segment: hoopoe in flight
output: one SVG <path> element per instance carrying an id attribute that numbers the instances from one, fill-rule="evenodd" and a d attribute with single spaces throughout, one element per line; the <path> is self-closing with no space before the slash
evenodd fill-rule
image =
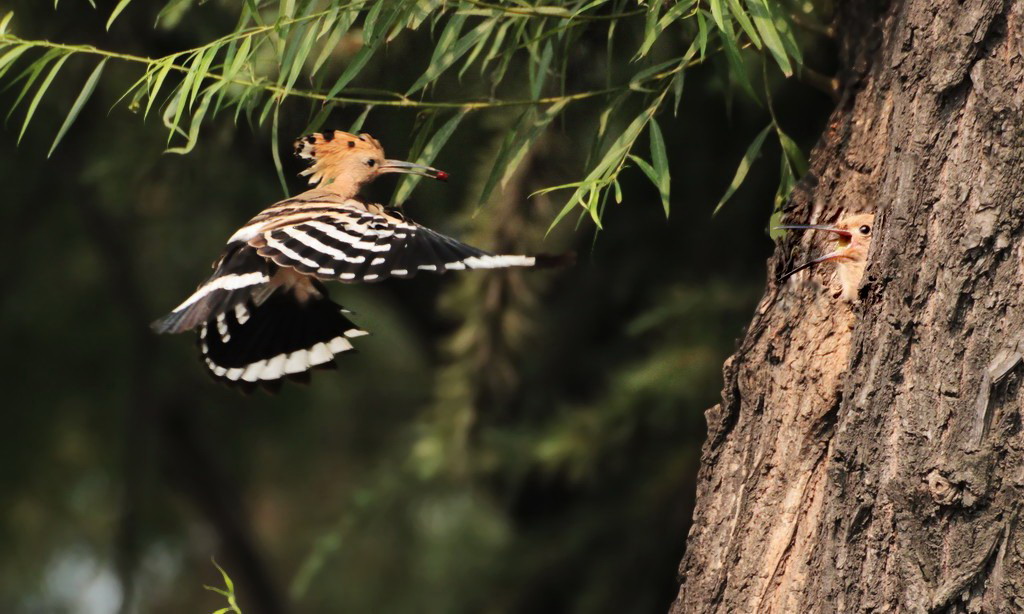
<path id="1" fill-rule="evenodd" d="M 260 383 L 274 389 L 285 376 L 304 380 L 313 367 L 334 367 L 335 355 L 354 349 L 350 339 L 368 334 L 346 318 L 347 311 L 331 300 L 322 281 L 377 282 L 391 277 L 408 278 L 420 272 L 442 273 L 453 270 L 536 266 L 544 256 L 494 255 L 413 223 L 396 210 L 359 199 L 360 187 L 387 173 L 415 174 L 444 181 L 448 173 L 426 166 L 385 158 L 381 144 L 369 135 L 334 131 L 309 135 L 295 141 L 295 154 L 311 164 L 301 175 L 308 175 L 312 189 L 274 204 L 259 213 L 230 237 L 211 277 L 173 311 L 152 325 L 157 333 L 179 333 L 198 328 L 200 350 L 205 364 L 216 379 L 248 388 Z"/>
<path id="2" fill-rule="evenodd" d="M 826 261 L 834 261 L 837 266 L 837 275 L 842 289 L 835 295 L 853 303 L 857 297 L 857 290 L 866 266 L 874 214 L 858 214 L 841 219 L 835 226 L 815 225 L 788 225 L 775 227 L 781 229 L 819 230 L 834 233 L 837 238 L 837 246 L 835 250 L 796 267 L 780 277 L 779 282 L 783 281 L 800 271 Z"/>

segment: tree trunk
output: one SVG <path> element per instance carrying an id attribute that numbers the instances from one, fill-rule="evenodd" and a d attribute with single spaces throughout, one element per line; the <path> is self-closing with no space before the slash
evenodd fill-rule
<path id="1" fill-rule="evenodd" d="M 802 280 L 770 285 L 736 354 L 725 364 L 723 402 L 707 411 L 708 438 L 704 446 L 694 521 L 680 570 L 681 587 L 671 612 L 1024 612 L 1024 435 L 1021 428 L 1024 328 L 1024 3 L 1007 0 L 907 0 L 890 2 L 847 2 L 838 19 L 845 87 L 842 99 L 812 156 L 811 171 L 794 195 L 785 219 L 792 223 L 830 222 L 852 213 L 875 212 L 869 261 L 856 305 L 836 301 L 832 266 L 823 265 Z M 769 263 L 772 279 L 785 268 L 784 250 L 805 256 L 820 238 L 793 236 Z"/>

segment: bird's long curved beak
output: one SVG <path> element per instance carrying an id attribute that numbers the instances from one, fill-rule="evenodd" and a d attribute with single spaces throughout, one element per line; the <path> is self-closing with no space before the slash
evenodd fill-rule
<path id="1" fill-rule="evenodd" d="M 442 181 L 447 181 L 448 177 L 448 173 L 431 167 L 414 163 L 396 160 L 385 160 L 379 169 L 379 173 L 397 173 L 418 175 Z"/>
<path id="2" fill-rule="evenodd" d="M 785 225 L 772 228 L 775 229 L 816 230 L 831 232 L 838 235 L 841 247 L 834 251 L 804 263 L 787 272 L 779 277 L 779 282 L 784 281 L 796 273 L 818 264 L 844 256 L 848 250 L 849 243 L 853 236 L 852 232 L 837 227 L 822 225 Z"/>
<path id="3" fill-rule="evenodd" d="M 822 225 L 784 225 L 773 227 L 773 229 L 785 229 L 808 230 L 818 230 L 835 233 L 841 237 L 849 240 L 853 236 L 852 232 L 832 226 Z"/>

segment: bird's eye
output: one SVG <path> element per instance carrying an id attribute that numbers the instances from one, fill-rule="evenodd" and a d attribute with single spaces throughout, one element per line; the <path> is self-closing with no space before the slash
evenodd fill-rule
<path id="1" fill-rule="evenodd" d="M 869 235 L 870 233 L 870 226 L 867 225 L 863 225 L 858 228 L 859 232 L 863 235 Z"/>
<path id="2" fill-rule="evenodd" d="M 376 161 L 374 159 L 370 159 L 366 161 L 366 164 L 371 168 L 375 166 Z"/>

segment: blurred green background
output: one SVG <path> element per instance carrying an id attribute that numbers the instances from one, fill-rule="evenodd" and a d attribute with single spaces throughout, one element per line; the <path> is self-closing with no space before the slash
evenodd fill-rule
<path id="1" fill-rule="evenodd" d="M 657 192 L 636 168 L 623 175 L 624 201 L 606 210 L 603 232 L 571 216 L 545 235 L 565 196 L 526 198 L 538 188 L 578 179 L 602 100 L 590 101 L 550 127 L 506 190 L 478 209 L 477 197 L 516 113 L 496 111 L 469 115 L 433 164 L 452 173 L 449 184 L 421 183 L 404 208 L 413 219 L 487 249 L 520 252 L 578 251 L 577 265 L 556 271 L 466 273 L 332 288 L 333 298 L 356 312 L 355 321 L 372 332 L 335 372 L 316 372 L 311 385 L 286 385 L 278 395 L 242 396 L 207 379 L 190 336 L 156 338 L 146 325 L 182 300 L 206 276 L 226 237 L 258 210 L 283 196 L 272 159 L 269 129 L 224 115 L 204 125 L 200 144 L 189 156 L 165 155 L 166 133 L 156 113 L 147 120 L 114 103 L 139 75 L 134 68 L 111 62 L 93 98 L 50 160 L 49 146 L 90 67 L 73 58 L 64 70 L 79 77 L 54 82 L 19 147 L 20 114 L 0 129 L 0 174 L 6 272 L 2 308 L 4 426 L 0 441 L 0 612 L 210 612 L 225 602 L 202 585 L 223 586 L 211 556 L 230 573 L 246 612 L 503 612 L 655 613 L 665 611 L 675 594 L 675 572 L 685 546 L 704 425 L 703 411 L 718 400 L 721 368 L 765 287 L 765 258 L 773 248 L 766 231 L 778 179 L 779 148 L 767 146 L 743 187 L 716 218 L 710 215 L 753 137 L 769 122 L 767 108 L 736 96 L 713 67 L 692 69 L 678 115 L 661 114 L 673 177 L 671 215 L 666 221 Z M 234 27 L 236 2 L 201 2 L 173 29 L 152 28 L 160 3 L 135 2 L 107 34 L 103 28 L 113 1 L 93 10 L 84 2 L 13 1 L 20 36 L 101 45 L 153 57 L 199 44 Z M 820 132 L 832 102 L 796 79 L 772 85 L 778 120 L 807 152 Z M 415 80 L 432 40 L 428 35 L 397 40 L 361 79 L 383 89 Z M 404 158 L 419 115 L 416 111 L 374 109 L 362 127 L 383 142 L 390 157 Z M 303 190 L 289 146 L 316 109 L 290 100 L 281 110 L 282 147 L 291 193 Z M 601 37 L 577 50 L 578 80 L 587 84 L 588 56 L 603 53 Z M 337 108 L 325 125 L 345 130 L 363 109 Z M 809 62 L 828 73 L 832 51 L 826 46 L 804 50 Z M 395 181 L 383 178 L 370 192 L 386 200 Z M 17 92 L 7 89 L 0 101 L 8 109 Z"/>

